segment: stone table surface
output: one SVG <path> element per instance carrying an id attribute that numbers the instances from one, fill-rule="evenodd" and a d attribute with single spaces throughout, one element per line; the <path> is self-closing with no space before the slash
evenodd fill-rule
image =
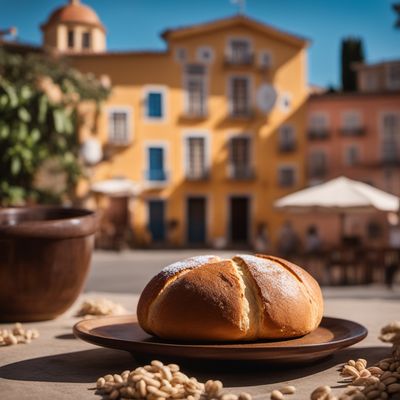
<path id="1" fill-rule="evenodd" d="M 40 337 L 31 343 L 0 347 L 0 399 L 94 399 L 101 398 L 93 391 L 95 379 L 108 373 L 118 373 L 127 369 L 134 369 L 138 364 L 129 353 L 123 351 L 101 348 L 74 338 L 72 334 L 72 326 L 79 320 L 73 316 L 84 298 L 105 297 L 124 305 L 128 311 L 134 312 L 139 297 L 135 295 L 88 292 L 82 295 L 71 309 L 64 315 L 53 321 L 23 324 L 24 328 L 35 327 L 40 331 Z M 389 346 L 381 343 L 377 338 L 381 327 L 391 321 L 400 319 L 400 294 L 398 290 L 390 293 L 382 288 L 378 290 L 365 288 L 330 289 L 324 290 L 325 300 L 325 315 L 353 320 L 366 326 L 369 331 L 368 337 L 356 345 L 339 351 L 329 358 L 311 365 L 301 366 L 287 365 L 283 368 L 242 368 L 238 366 L 233 370 L 218 368 L 211 364 L 200 367 L 194 363 L 187 366 L 184 370 L 188 375 L 195 376 L 200 380 L 221 379 L 232 392 L 248 391 L 257 399 L 269 399 L 271 391 L 287 383 L 294 385 L 297 389 L 296 394 L 286 398 L 299 399 L 308 399 L 312 390 L 322 384 L 331 385 L 337 393 L 343 387 L 337 369 L 340 364 L 352 358 L 366 358 L 371 364 L 389 355 Z M 12 324 L 1 324 L 0 328 L 12 327 Z"/>

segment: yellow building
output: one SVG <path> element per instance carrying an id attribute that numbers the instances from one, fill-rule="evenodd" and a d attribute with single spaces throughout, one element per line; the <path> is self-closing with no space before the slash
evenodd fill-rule
<path id="1" fill-rule="evenodd" d="M 94 168 L 93 181 L 124 177 L 139 183 L 143 189 L 131 202 L 133 228 L 137 241 L 150 236 L 152 240 L 179 245 L 205 244 L 224 245 L 253 244 L 260 231 L 267 230 L 270 241 L 274 242 L 284 217 L 273 209 L 273 200 L 304 186 L 305 104 L 308 95 L 307 76 L 307 41 L 241 15 L 183 28 L 166 30 L 162 36 L 167 45 L 166 51 L 142 52 L 115 52 L 106 50 L 105 29 L 94 12 L 76 1 L 71 1 L 52 15 L 43 27 L 45 45 L 67 53 L 73 65 L 83 71 L 110 77 L 113 90 L 99 117 L 95 136 L 101 143 L 107 157 Z M 89 129 L 83 129 L 81 136 L 82 141 L 90 137 Z"/>

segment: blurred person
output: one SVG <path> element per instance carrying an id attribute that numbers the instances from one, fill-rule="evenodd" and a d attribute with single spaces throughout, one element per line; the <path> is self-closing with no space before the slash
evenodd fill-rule
<path id="1" fill-rule="evenodd" d="M 317 227 L 314 225 L 310 225 L 307 230 L 305 244 L 306 252 L 312 254 L 318 253 L 321 249 L 321 241 Z"/>
<path id="2" fill-rule="evenodd" d="M 254 246 L 255 250 L 260 253 L 264 253 L 264 254 L 270 251 L 270 242 L 268 230 L 268 225 L 265 223 L 260 223 L 259 225 L 258 223 Z"/>
<path id="3" fill-rule="evenodd" d="M 299 244 L 299 239 L 297 233 L 293 229 L 292 225 L 290 221 L 285 221 L 279 233 L 278 240 L 278 246 L 279 254 L 283 256 L 289 256 L 297 253 L 298 248 Z"/>

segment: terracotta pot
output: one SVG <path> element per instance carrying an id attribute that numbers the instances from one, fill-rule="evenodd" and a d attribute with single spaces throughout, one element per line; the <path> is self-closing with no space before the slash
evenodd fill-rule
<path id="1" fill-rule="evenodd" d="M 56 207 L 23 207 L 21 208 L 0 208 L 0 321 L 4 322 L 21 321 L 35 321 L 53 319 L 68 309 L 77 298 L 83 287 L 89 268 L 94 241 L 94 235 L 98 223 L 96 215 L 92 210 Z"/>

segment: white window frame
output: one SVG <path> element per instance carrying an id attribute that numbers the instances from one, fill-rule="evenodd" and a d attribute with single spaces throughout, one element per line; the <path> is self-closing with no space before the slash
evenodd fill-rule
<path id="1" fill-rule="evenodd" d="M 261 50 L 258 55 L 258 64 L 260 68 L 267 69 L 271 69 L 273 66 L 273 59 L 272 52 L 264 49 L 265 50 Z M 269 60 L 268 63 L 263 62 L 265 61 L 264 58 L 264 57 L 267 56 Z"/>
<path id="2" fill-rule="evenodd" d="M 166 141 L 148 140 L 143 143 L 145 155 L 145 167 L 143 175 L 144 176 L 144 180 L 148 185 L 155 186 L 162 186 L 166 185 L 170 182 L 171 178 L 171 171 L 169 167 L 170 165 L 170 147 L 169 142 Z M 148 179 L 147 173 L 150 171 L 150 154 L 149 149 L 154 147 L 163 148 L 164 156 L 163 161 L 164 159 L 164 166 L 163 164 L 165 174 L 167 179 L 158 181 Z"/>
<path id="3" fill-rule="evenodd" d="M 344 110 L 341 112 L 340 119 L 341 129 L 346 130 L 358 129 L 362 128 L 363 124 L 363 116 L 361 111 L 360 110 L 356 110 L 346 109 L 348 110 Z M 358 119 L 358 125 L 354 126 L 350 126 L 345 124 L 346 118 L 350 115 L 356 115 Z"/>
<path id="4" fill-rule="evenodd" d="M 175 61 L 181 64 L 186 63 L 188 59 L 188 52 L 186 47 L 176 47 L 174 50 L 174 57 Z M 179 53 L 182 52 L 181 54 Z M 183 57 L 182 55 L 183 53 Z"/>
<path id="5" fill-rule="evenodd" d="M 233 50 L 232 43 L 235 41 L 242 41 L 247 43 L 249 47 L 248 46 L 249 55 L 253 55 L 253 41 L 251 37 L 247 36 L 243 36 L 237 35 L 239 36 L 234 35 L 236 36 L 229 36 L 227 39 L 225 51 L 225 55 L 230 59 L 232 56 L 232 48 Z"/>
<path id="6" fill-rule="evenodd" d="M 309 130 L 318 131 L 318 129 L 324 129 L 329 130 L 330 128 L 330 116 L 328 112 L 324 111 L 311 111 L 308 118 L 308 128 Z M 322 117 L 325 121 L 325 126 L 321 127 L 320 126 L 316 127 L 312 122 L 314 117 L 317 116 Z"/>
<path id="7" fill-rule="evenodd" d="M 288 189 L 296 187 L 298 180 L 299 176 L 298 175 L 298 167 L 296 164 L 292 163 L 282 163 L 278 165 L 277 170 L 277 185 L 282 189 Z M 293 171 L 293 175 L 294 179 L 293 181 L 293 185 L 281 185 L 280 178 L 279 180 L 281 171 L 282 170 L 286 168 L 291 168 Z"/>
<path id="8" fill-rule="evenodd" d="M 378 131 L 380 134 L 380 143 L 378 151 L 379 151 L 378 159 L 383 161 L 384 147 L 384 120 L 385 116 L 390 115 L 395 115 L 398 121 L 399 127 L 400 125 L 400 111 L 397 109 L 387 109 L 383 111 L 382 110 L 379 114 L 378 123 L 377 129 L 378 127 Z M 400 136 L 399 139 L 399 153 L 398 157 L 400 158 Z"/>
<path id="9" fill-rule="evenodd" d="M 210 64 L 214 61 L 215 57 L 214 51 L 212 47 L 207 45 L 205 45 L 198 47 L 196 50 L 196 58 L 197 62 L 206 64 Z M 204 52 L 205 51 L 209 51 L 210 53 L 210 58 L 207 60 L 203 58 L 202 52 Z"/>
<path id="10" fill-rule="evenodd" d="M 249 132 L 231 132 L 226 135 L 227 140 L 226 142 L 228 145 L 227 170 L 227 176 L 232 179 L 233 175 L 233 165 L 230 158 L 231 147 L 232 139 L 239 138 L 247 138 L 249 141 L 249 163 L 248 167 L 250 170 L 255 172 L 255 167 L 256 163 L 255 158 L 256 151 L 255 150 L 254 140 L 254 135 Z"/>
<path id="11" fill-rule="evenodd" d="M 297 134 L 295 125 L 291 123 L 284 123 L 278 127 L 278 147 L 280 150 L 283 146 L 284 149 L 284 143 L 282 139 L 282 133 L 284 128 L 289 128 L 292 132 L 293 152 L 296 148 L 298 140 L 297 139 Z"/>
<path id="12" fill-rule="evenodd" d="M 400 75 L 399 73 L 399 78 L 397 81 L 393 81 L 391 78 L 391 68 L 395 67 L 400 69 L 400 63 L 390 63 L 386 65 L 386 87 L 390 90 L 396 90 L 400 89 Z"/>
<path id="13" fill-rule="evenodd" d="M 204 65 L 205 71 L 206 72 L 202 75 L 203 77 L 204 91 L 204 106 L 205 112 L 203 116 L 203 117 L 206 117 L 209 113 L 209 77 L 208 68 Z M 183 74 L 183 86 L 184 90 L 183 97 L 183 107 L 185 115 L 189 115 L 189 98 L 188 83 L 189 79 L 188 79 L 191 74 L 186 73 L 186 70 Z M 200 73 L 199 76 L 201 76 Z"/>
<path id="14" fill-rule="evenodd" d="M 169 91 L 168 90 L 168 86 L 164 85 L 145 85 L 143 88 L 142 100 L 143 108 L 143 121 L 150 123 L 165 123 L 168 119 L 168 110 L 167 108 Z M 162 117 L 158 118 L 159 117 L 152 117 L 148 115 L 148 110 L 147 99 L 150 92 L 156 92 L 161 94 L 162 113 Z"/>
<path id="15" fill-rule="evenodd" d="M 134 136 L 133 127 L 134 129 L 132 117 L 133 113 L 133 107 L 129 106 L 118 106 L 114 105 L 112 106 L 108 106 L 106 110 L 107 116 L 107 143 L 114 144 L 118 145 L 119 144 L 111 139 L 110 141 L 111 137 L 110 131 L 111 133 L 110 118 L 112 113 L 127 113 L 127 138 L 126 142 L 120 144 L 122 145 L 127 144 L 132 142 Z"/>
<path id="16" fill-rule="evenodd" d="M 211 136 L 209 131 L 184 131 L 182 136 L 183 158 L 182 162 L 183 164 L 183 170 L 186 178 L 190 177 L 189 174 L 189 167 L 190 163 L 189 157 L 188 140 L 190 138 L 203 138 L 205 145 L 205 157 L 204 162 L 205 168 L 205 172 L 209 174 L 211 171 Z"/>
<path id="17" fill-rule="evenodd" d="M 361 159 L 361 153 L 360 146 L 359 146 L 355 144 L 350 144 L 345 147 L 344 155 L 344 159 L 343 159 L 345 166 L 351 167 L 356 166 L 360 163 Z M 351 149 L 355 149 L 356 151 L 356 158 L 355 162 L 350 162 L 349 154 L 350 154 Z"/>
<path id="18" fill-rule="evenodd" d="M 230 74 L 227 78 L 227 89 L 226 91 L 228 99 L 228 111 L 229 115 L 236 118 L 233 114 L 233 96 L 232 83 L 235 78 L 243 78 L 247 79 L 248 83 L 249 91 L 249 109 L 250 115 L 254 111 L 255 107 L 254 90 L 254 86 L 253 77 L 248 74 Z M 237 118 L 241 118 L 243 116 L 238 116 Z"/>

